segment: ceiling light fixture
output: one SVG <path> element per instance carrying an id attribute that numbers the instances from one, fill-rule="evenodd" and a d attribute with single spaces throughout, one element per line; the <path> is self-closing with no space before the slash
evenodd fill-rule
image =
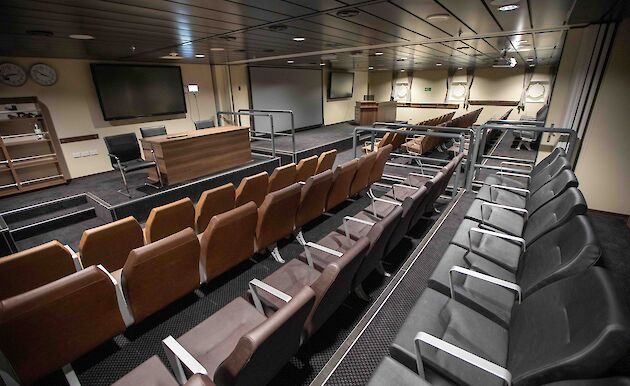
<path id="1" fill-rule="evenodd" d="M 526 61 L 529 62 L 533 62 L 534 60 L 534 58 L 527 58 Z"/>
<path id="2" fill-rule="evenodd" d="M 95 37 L 91 35 L 83 34 L 72 34 L 68 36 L 70 37 L 70 38 L 78 40 L 91 40 L 95 39 Z"/>
<path id="3" fill-rule="evenodd" d="M 518 9 L 520 6 L 516 4 L 510 4 L 502 6 L 496 8 L 500 11 L 504 12 L 508 11 L 512 11 Z"/>
<path id="4" fill-rule="evenodd" d="M 368 69 L 368 70 L 372 70 L 375 68 L 373 66 L 369 66 Z"/>
<path id="5" fill-rule="evenodd" d="M 445 21 L 450 19 L 450 15 L 446 14 L 435 14 L 427 16 L 427 21 Z"/>
<path id="6" fill-rule="evenodd" d="M 213 47 L 215 48 L 210 48 L 210 51 L 218 52 L 220 51 L 224 51 L 225 49 L 221 47 Z"/>
<path id="7" fill-rule="evenodd" d="M 179 56 L 177 52 L 172 52 L 167 55 L 159 57 L 162 59 L 177 60 L 183 59 L 183 57 Z"/>
<path id="8" fill-rule="evenodd" d="M 297 42 L 300 42 L 305 41 L 305 38 L 303 37 L 294 37 L 293 40 Z"/>
<path id="9" fill-rule="evenodd" d="M 321 64 L 320 62 L 320 66 L 325 66 L 325 63 L 322 62 Z"/>
<path id="10" fill-rule="evenodd" d="M 405 72 L 405 69 L 401 69 L 400 72 Z"/>
<path id="11" fill-rule="evenodd" d="M 293 64 L 295 62 L 292 60 L 287 60 L 288 65 L 289 64 Z"/>
<path id="12" fill-rule="evenodd" d="M 439 67 L 440 66 L 442 66 L 442 63 L 436 63 L 435 65 Z"/>
<path id="13" fill-rule="evenodd" d="M 459 67 L 456 69 L 461 70 L 463 69 L 463 67 Z"/>
<path id="14" fill-rule="evenodd" d="M 383 52 L 375 52 L 374 54 L 375 56 L 379 56 L 383 55 Z"/>
<path id="15" fill-rule="evenodd" d="M 528 67 L 535 67 L 535 64 L 533 63 L 528 65 L 530 66 Z"/>
<path id="16" fill-rule="evenodd" d="M 198 58 L 203 58 L 206 56 L 203 54 L 195 54 L 195 57 Z"/>

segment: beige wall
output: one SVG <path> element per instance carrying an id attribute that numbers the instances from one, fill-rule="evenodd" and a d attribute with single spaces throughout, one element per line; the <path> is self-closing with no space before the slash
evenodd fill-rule
<path id="1" fill-rule="evenodd" d="M 58 71 L 58 80 L 55 85 L 48 87 L 39 86 L 30 79 L 22 87 L 0 87 L 0 97 L 36 96 L 49 108 L 53 122 L 59 138 L 98 134 L 100 139 L 63 144 L 62 150 L 72 178 L 112 170 L 102 137 L 135 131 L 140 138 L 139 127 L 146 126 L 165 125 L 169 132 L 178 132 L 194 130 L 193 120 L 213 118 L 215 114 L 215 107 L 210 66 L 180 64 L 184 85 L 194 83 L 199 85 L 200 91 L 197 95 L 197 104 L 192 96 L 186 93 L 187 114 L 154 120 L 146 120 L 104 121 L 93 84 L 89 64 L 89 60 L 25 58 L 0 58 L 0 62 L 5 60 L 17 63 L 27 69 L 33 64 L 39 62 L 47 63 Z M 95 156 L 72 158 L 72 152 L 86 151 L 96 149 L 99 153 Z"/>
<path id="2" fill-rule="evenodd" d="M 324 125 L 328 125 L 355 119 L 355 107 L 356 101 L 360 101 L 367 92 L 368 74 L 364 71 L 358 71 L 354 72 L 354 82 L 353 97 L 351 98 L 339 100 L 328 100 L 328 79 L 329 73 L 327 69 L 322 72 L 323 79 L 322 80 L 324 92 L 324 102 L 323 107 L 324 121 Z"/>
<path id="3" fill-rule="evenodd" d="M 610 57 L 592 111 L 576 167 L 576 174 L 580 182 L 580 189 L 586 197 L 589 208 L 598 210 L 630 215 L 630 130 L 628 124 L 628 89 L 630 82 L 628 71 L 630 67 L 630 49 L 627 43 L 630 39 L 630 21 L 624 20 L 618 28 Z"/>

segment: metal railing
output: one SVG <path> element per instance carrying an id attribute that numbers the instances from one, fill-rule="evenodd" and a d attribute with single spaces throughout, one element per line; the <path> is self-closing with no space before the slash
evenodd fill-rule
<path id="1" fill-rule="evenodd" d="M 275 140 L 275 134 L 274 129 L 273 118 L 272 114 L 265 113 L 243 112 L 222 111 L 217 113 L 217 122 L 219 126 L 222 126 L 222 117 L 225 115 L 232 115 L 239 118 L 239 126 L 240 124 L 240 116 L 258 116 L 265 117 L 269 118 L 270 122 L 271 132 L 270 138 L 256 138 L 257 140 L 270 141 L 271 143 L 271 152 L 273 157 L 277 156 L 276 155 Z M 252 140 L 252 129 L 251 127 L 248 129 L 250 141 Z M 253 148 L 251 149 L 257 150 Z"/>
<path id="2" fill-rule="evenodd" d="M 273 109 L 239 109 L 238 112 L 266 113 L 279 114 L 289 114 L 291 124 L 290 129 L 290 133 L 278 132 L 274 135 L 281 136 L 291 136 L 291 150 L 290 154 L 293 162 L 297 162 L 296 154 L 295 131 L 295 123 L 294 114 L 292 110 Z M 256 134 L 255 125 L 252 123 L 250 133 L 250 138 L 252 133 Z M 240 115 L 238 117 L 239 121 L 239 125 L 241 125 L 241 120 Z M 288 154 L 288 152 L 278 151 L 280 153 L 284 154 Z M 256 139 L 260 138 L 259 136 L 255 136 Z M 275 131 L 272 127 L 272 133 Z"/>

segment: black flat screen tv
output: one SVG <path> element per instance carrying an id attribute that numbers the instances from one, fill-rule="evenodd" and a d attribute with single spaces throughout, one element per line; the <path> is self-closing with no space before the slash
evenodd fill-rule
<path id="1" fill-rule="evenodd" d="M 104 119 L 108 121 L 115 120 L 166 115 L 182 114 L 187 113 L 181 71 L 178 66 L 155 65 L 99 64 L 94 62 L 91 66 L 92 76 Z"/>
<path id="2" fill-rule="evenodd" d="M 340 72 L 331 72 L 329 78 L 328 99 L 338 99 L 351 98 L 353 94 L 354 73 Z"/>

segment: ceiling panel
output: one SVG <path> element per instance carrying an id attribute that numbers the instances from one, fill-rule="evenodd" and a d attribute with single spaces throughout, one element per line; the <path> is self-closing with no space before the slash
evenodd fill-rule
<path id="1" fill-rule="evenodd" d="M 514 3 L 519 6 L 517 9 L 510 11 L 500 11 L 497 6 L 490 4 L 495 0 L 482 0 L 485 2 L 485 6 L 498 22 L 502 29 L 506 31 L 514 31 L 532 28 L 529 16 L 529 12 L 528 1 L 524 0 L 518 1 L 509 1 Z M 547 1 L 547 3 L 553 3 L 553 1 Z M 505 4 L 502 1 L 500 5 Z"/>
<path id="2" fill-rule="evenodd" d="M 390 22 L 398 26 L 403 26 L 407 29 L 411 30 L 424 37 L 433 38 L 443 37 L 451 35 L 440 29 L 426 22 L 417 16 L 403 8 L 395 6 L 391 3 L 379 3 L 359 8 L 364 12 L 367 12 L 372 15 L 386 15 L 386 19 Z"/>
<path id="3" fill-rule="evenodd" d="M 422 19 L 426 21 L 428 16 L 442 14 L 448 14 L 448 11 L 438 3 L 432 0 L 393 0 L 392 3 Z M 469 35 L 473 34 L 473 31 L 455 17 L 451 17 L 447 20 L 429 22 L 436 28 L 438 28 L 451 36 L 459 36 L 460 34 Z"/>

